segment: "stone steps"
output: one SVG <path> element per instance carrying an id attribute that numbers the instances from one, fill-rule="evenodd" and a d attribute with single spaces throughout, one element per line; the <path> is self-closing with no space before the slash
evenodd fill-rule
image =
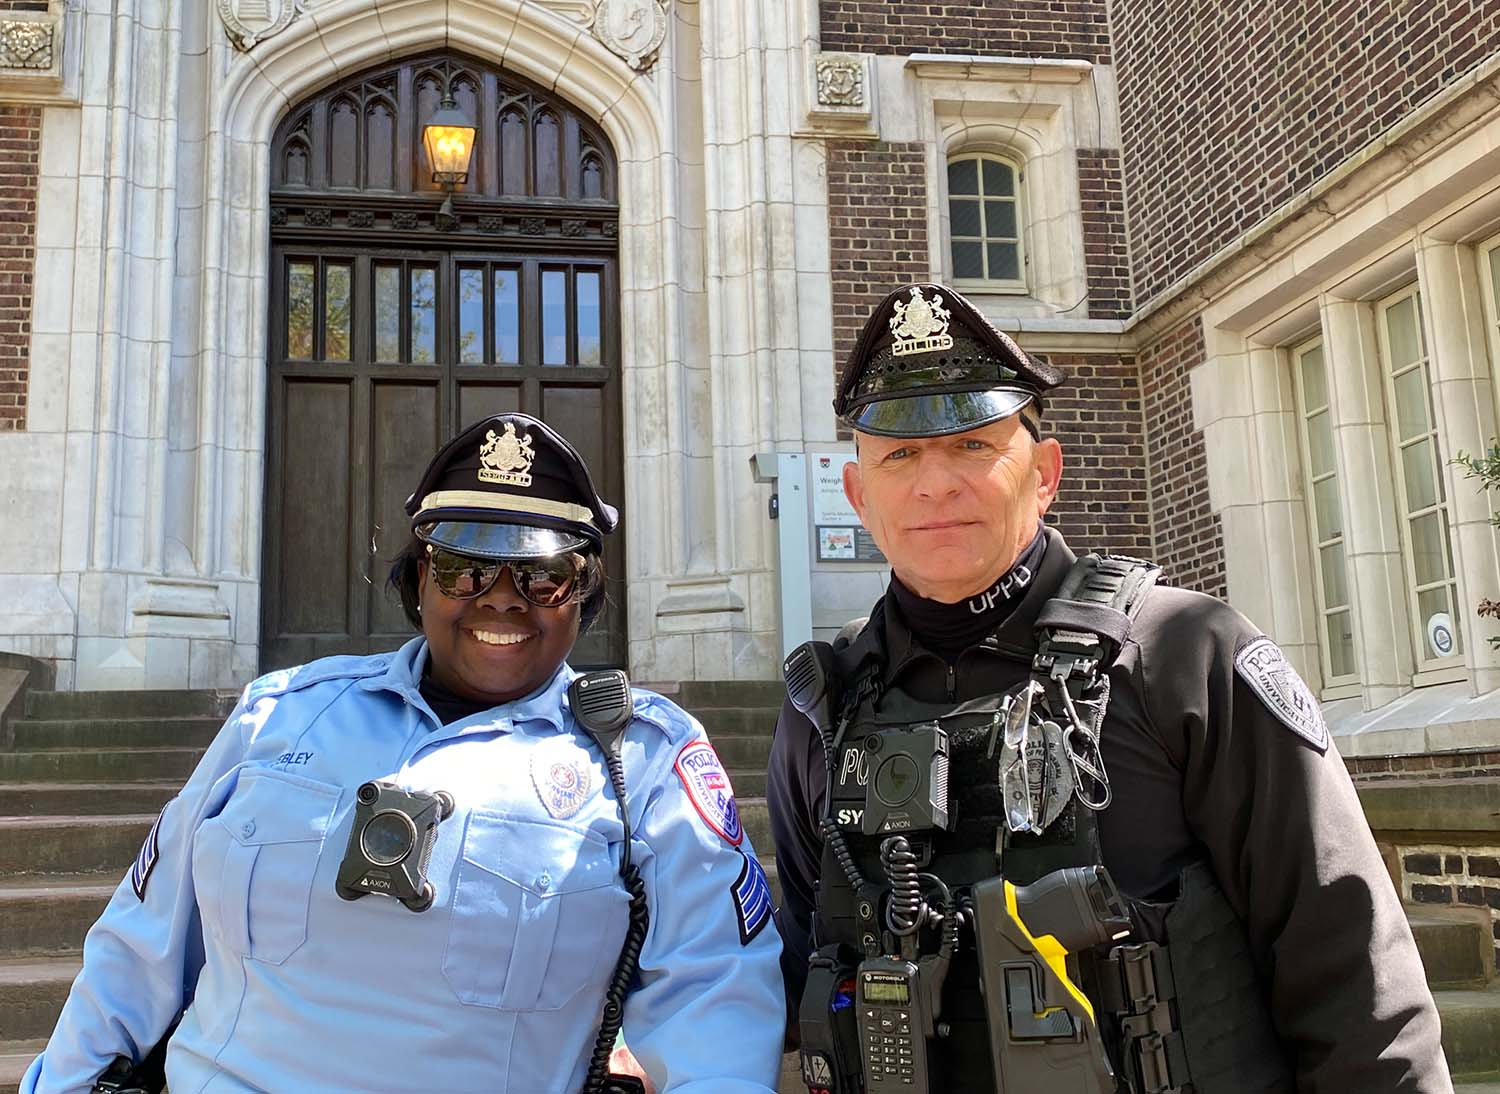
<path id="1" fill-rule="evenodd" d="M 43 877 L 10 877 L 0 880 L 0 953 L 10 957 L 29 957 L 77 952 L 88 929 L 102 912 L 119 884 L 124 870 L 111 869 L 92 873 Z"/>
<path id="2" fill-rule="evenodd" d="M 166 782 L 46 782 L 0 783 L 0 817 L 157 813 L 179 791 L 182 780 Z"/>
<path id="3" fill-rule="evenodd" d="M 222 721 L 237 701 L 237 693 L 199 690 L 153 690 L 149 691 L 99 691 L 85 692 L 30 691 L 25 698 L 24 713 L 27 720 L 169 718 L 214 717 Z"/>
<path id="4" fill-rule="evenodd" d="M 148 749 L 188 747 L 206 749 L 223 723 L 220 718 L 151 718 L 104 720 L 96 719 L 18 720 L 13 727 L 13 748 L 19 752 L 67 749 Z"/>
<path id="5" fill-rule="evenodd" d="M 200 748 L 123 748 L 58 751 L 0 752 L 0 783 L 27 782 L 88 782 L 177 780 L 179 784 L 187 779 L 204 750 Z"/>
<path id="6" fill-rule="evenodd" d="M 23 1040 L 0 1041 L 0 1094 L 16 1094 L 21 1079 L 34 1058 L 44 1050 L 46 1043 L 46 1039 L 27 1039 Z"/>
<path id="7" fill-rule="evenodd" d="M 0 958 L 0 1041 L 24 1041 L 49 1036 L 73 981 L 82 966 L 81 953 L 66 956 Z"/>
<path id="8" fill-rule="evenodd" d="M 1481 909 L 1451 909 L 1416 906 L 1406 910 L 1429 983 L 1434 988 L 1470 988 L 1483 986 L 1495 978 L 1494 947 L 1488 911 Z"/>
<path id="9" fill-rule="evenodd" d="M 1500 1072 L 1500 983 L 1493 983 L 1481 990 L 1440 990 L 1433 993 L 1442 1020 L 1442 1040 L 1454 1078 L 1481 1076 Z"/>
<path id="10" fill-rule="evenodd" d="M 115 870 L 121 873 L 132 864 L 157 814 L 126 814 L 102 816 L 45 816 L 0 818 L 0 876 L 11 878 L 23 875 L 71 874 Z"/>

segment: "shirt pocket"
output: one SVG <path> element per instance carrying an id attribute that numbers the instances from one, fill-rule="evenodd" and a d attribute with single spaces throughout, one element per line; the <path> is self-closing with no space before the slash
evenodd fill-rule
<path id="1" fill-rule="evenodd" d="M 621 886 L 607 840 L 594 833 L 573 827 L 474 811 L 468 820 L 453 899 L 448 939 L 443 962 L 444 974 L 458 999 L 467 1004 L 519 1011 L 557 1011 L 587 986 L 602 993 L 623 941 L 628 897 Z"/>
<path id="2" fill-rule="evenodd" d="M 323 842 L 342 788 L 306 778 L 272 770 L 250 769 L 241 774 L 235 790 L 219 814 L 202 823 L 193 840 L 193 872 L 197 899 L 205 930 L 239 955 L 274 964 L 283 962 L 305 941 L 311 892 Z"/>

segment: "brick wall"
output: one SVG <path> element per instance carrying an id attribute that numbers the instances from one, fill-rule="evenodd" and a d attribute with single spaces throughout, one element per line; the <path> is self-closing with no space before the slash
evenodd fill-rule
<path id="1" fill-rule="evenodd" d="M 1204 4 L 1196 0 L 1114 0 L 1111 31 L 1119 85 L 1136 302 L 1146 302 L 1387 129 L 1423 101 L 1494 51 L 1500 36 L 1500 4 L 1493 0 L 1334 0 L 1285 18 L 1275 4 Z"/>
<path id="2" fill-rule="evenodd" d="M 1125 206 L 1119 153 L 1111 149 L 1080 149 L 1077 153 L 1088 292 L 1088 313 L 1091 318 L 1126 318 L 1131 312 L 1130 269 L 1125 230 Z"/>
<path id="3" fill-rule="evenodd" d="M 1500 778 L 1500 750 L 1432 753 L 1384 757 L 1344 757 L 1345 765 L 1356 784 L 1370 783 L 1391 779 L 1414 779 L 1490 777 Z"/>
<path id="4" fill-rule="evenodd" d="M 1145 440 L 1142 420 L 1140 374 L 1134 358 L 1097 355 L 1083 356 L 1052 354 L 1047 358 L 1068 373 L 1068 383 L 1047 399 L 1047 430 L 1063 444 L 1064 470 L 1061 490 L 1048 518 L 1078 554 L 1088 550 L 1106 550 L 1148 556 L 1152 548 Z"/>
<path id="5" fill-rule="evenodd" d="M 821 47 L 827 51 L 868 52 L 886 54 L 907 54 L 920 52 L 1081 58 L 1108 64 L 1110 53 L 1106 0 L 1015 0 L 1002 4 L 987 0 L 906 5 L 886 0 L 824 0 L 820 5 Z"/>
<path id="6" fill-rule="evenodd" d="M 17 431 L 25 428 L 27 379 L 29 370 L 32 285 L 35 256 L 36 197 L 41 120 L 40 106 L 0 106 L 0 431 Z"/>
<path id="7" fill-rule="evenodd" d="M 1206 359 L 1200 321 L 1196 317 L 1149 346 L 1140 355 L 1141 383 L 1145 410 L 1147 451 L 1154 526 L 1154 546 L 1151 554 L 1172 584 L 1222 597 L 1226 595 L 1222 526 L 1209 508 L 1205 449 L 1201 432 L 1193 429 L 1189 372 Z"/>
<path id="8" fill-rule="evenodd" d="M 918 142 L 897 143 L 844 140 L 827 141 L 827 167 L 833 338 L 836 369 L 840 369 L 874 306 L 898 285 L 927 280 L 929 274 L 924 146 Z"/>

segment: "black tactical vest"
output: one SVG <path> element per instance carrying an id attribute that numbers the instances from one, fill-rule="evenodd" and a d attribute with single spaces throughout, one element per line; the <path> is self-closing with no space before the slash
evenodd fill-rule
<path id="1" fill-rule="evenodd" d="M 873 757 L 865 744 L 872 731 L 936 720 L 949 735 L 948 830 L 911 837 L 922 871 L 940 877 L 961 900 L 965 886 L 1000 874 L 1022 886 L 1064 867 L 1102 865 L 1095 813 L 1075 800 L 1039 835 L 1008 833 L 1000 786 L 1000 748 L 993 747 L 1001 696 L 1029 674 L 1026 664 L 996 661 L 996 694 L 959 703 L 924 703 L 895 687 L 881 692 L 879 681 L 885 660 L 883 628 L 878 616 L 837 660 L 847 698 L 834 742 L 828 817 L 845 833 L 842 849 L 825 840 L 814 929 L 816 945 L 841 944 L 852 965 L 878 948 L 880 895 L 887 883 L 879 852 L 882 835 L 865 836 L 860 828 Z M 1272 1023 L 1243 927 L 1205 863 L 1184 870 L 1177 901 L 1161 904 L 1130 901 L 1138 946 L 1080 956 L 1083 987 L 1096 1006 L 1123 1094 L 1295 1094 L 1295 1076 Z M 932 1090 L 994 1091 L 993 1066 L 972 933 L 966 929 L 943 991 L 942 1021 L 950 1032 L 932 1046 Z M 937 938 L 923 931 L 923 953 L 935 950 Z M 1065 612 L 1072 627 L 1087 616 Z"/>

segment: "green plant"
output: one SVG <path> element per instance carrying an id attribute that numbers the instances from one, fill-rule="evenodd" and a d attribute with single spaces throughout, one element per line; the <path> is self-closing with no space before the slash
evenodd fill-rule
<path id="1" fill-rule="evenodd" d="M 1492 441 L 1488 450 L 1478 457 L 1461 451 L 1450 461 L 1465 470 L 1465 479 L 1478 479 L 1480 490 L 1488 494 L 1490 490 L 1500 489 L 1500 441 Z M 1478 602 L 1477 611 L 1481 617 L 1500 619 L 1500 602 L 1485 597 Z M 1491 636 L 1487 639 L 1492 648 L 1500 648 L 1500 636 Z M 1500 528 L 1500 515 L 1491 514 L 1490 521 L 1491 526 Z"/>

